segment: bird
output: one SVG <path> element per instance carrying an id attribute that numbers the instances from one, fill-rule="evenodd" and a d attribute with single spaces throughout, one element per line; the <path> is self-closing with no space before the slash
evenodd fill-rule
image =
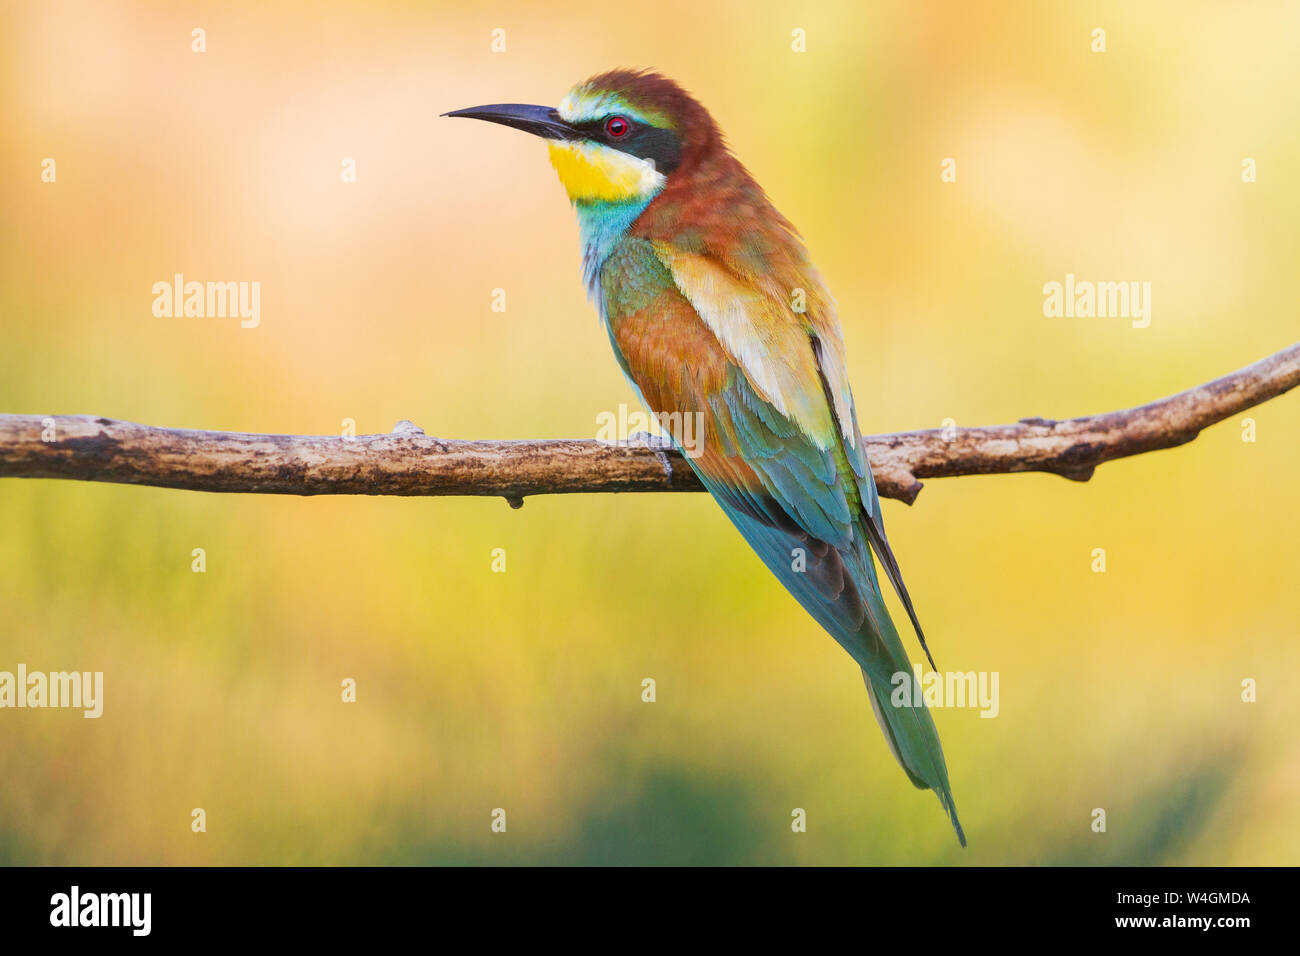
<path id="1" fill-rule="evenodd" d="M 967 840 L 959 821 L 938 733 L 929 710 L 906 693 L 891 701 L 896 675 L 912 676 L 912 664 L 885 603 L 876 569 L 877 560 L 903 605 L 932 669 L 934 662 L 887 536 L 849 381 L 845 346 L 834 300 L 813 265 L 800 235 L 731 151 L 709 110 L 674 80 L 650 70 L 614 69 L 576 84 L 555 107 L 509 103 L 472 107 L 441 114 L 499 124 L 540 137 L 578 218 L 584 280 L 623 372 L 644 405 L 664 423 L 671 443 L 682 447 L 686 422 L 704 424 L 685 460 L 764 564 L 860 667 L 874 714 L 893 756 L 916 788 L 934 791 L 963 848 Z"/>

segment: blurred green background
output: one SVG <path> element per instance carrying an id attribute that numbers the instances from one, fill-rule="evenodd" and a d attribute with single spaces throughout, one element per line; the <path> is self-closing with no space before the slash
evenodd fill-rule
<path id="1" fill-rule="evenodd" d="M 1085 414 L 1141 403 L 1233 370 L 1297 340 L 1300 6 L 1285 4 L 840 3 L 295 4 L 6 4 L 0 24 L 0 412 L 89 413 L 159 425 L 292 433 L 383 432 L 408 417 L 437 437 L 593 437 L 598 413 L 634 403 L 581 286 L 576 222 L 538 141 L 499 128 L 437 119 L 447 109 L 501 101 L 555 103 L 573 82 L 614 66 L 658 67 L 708 104 L 738 154 L 802 233 L 840 304 L 863 430 L 873 432 Z M 1230 420 L 1186 447 L 1105 465 L 1088 485 L 1040 475 L 932 480 L 914 507 L 885 504 L 892 538 L 941 667 L 1000 672 L 1000 716 L 950 709 L 936 714 L 970 848 L 961 852 L 933 796 L 913 790 L 888 754 L 852 662 L 770 577 L 705 495 L 540 497 L 514 512 L 500 500 L 237 497 L 57 481 L 0 481 L 0 669 L 104 670 L 105 716 L 48 710 L 0 711 L 0 861 L 8 863 L 862 863 L 1296 864 L 1300 859 L 1296 553 L 1300 395 L 1254 409 L 1255 444 Z M 151 285 L 178 271 L 192 279 L 260 281 L 262 322 L 153 317 Z M 1152 282 L 1153 321 L 1044 318 L 1042 286 L 1065 277 Z M 1090 832 L 1092 808 L 1108 810 L 1108 833 Z M 808 833 L 791 833 L 791 808 L 807 810 Z M 942 158 L 957 159 L 957 183 L 939 181 Z M 490 572 L 492 548 L 507 549 L 507 573 Z M 658 702 L 641 703 L 642 678 L 657 679 Z M 345 677 L 358 681 L 358 703 L 339 702 Z M 1241 182 L 1242 158 L 1258 161 L 1258 183 Z M 1241 703 L 1242 679 L 1258 681 L 1258 703 Z M 57 160 L 57 183 L 40 182 L 42 158 Z M 207 833 L 190 832 L 193 807 L 207 810 Z M 495 807 L 508 811 L 507 833 L 489 832 Z M 207 53 L 190 52 L 193 28 L 207 30 Z M 356 159 L 358 182 L 341 182 L 342 158 Z M 1093 548 L 1107 549 L 1107 573 L 1091 572 Z M 507 289 L 507 312 L 490 311 L 492 289 Z M 1107 52 L 1090 52 L 1093 28 L 1106 29 Z M 190 571 L 195 547 L 207 549 L 207 573 Z M 492 29 L 506 30 L 506 53 L 490 52 Z M 791 51 L 793 29 L 806 30 L 807 53 Z"/>

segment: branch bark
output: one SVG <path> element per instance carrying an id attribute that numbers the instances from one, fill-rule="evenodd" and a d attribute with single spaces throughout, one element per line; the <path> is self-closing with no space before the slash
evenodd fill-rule
<path id="1" fill-rule="evenodd" d="M 390 433 L 355 437 L 268 435 L 161 428 L 90 416 L 0 415 L 0 477 L 60 478 L 232 493 L 502 496 L 517 508 L 525 496 L 554 493 L 700 491 L 702 486 L 679 453 L 637 441 L 609 445 L 593 440 L 460 441 L 432 438 L 407 421 Z M 1300 385 L 1300 343 L 1236 372 L 1142 407 L 1061 421 L 1027 418 L 1015 424 L 866 436 L 865 442 L 881 496 L 913 503 L 925 478 L 1038 471 L 1084 481 L 1105 461 L 1185 444 L 1205 428 Z"/>

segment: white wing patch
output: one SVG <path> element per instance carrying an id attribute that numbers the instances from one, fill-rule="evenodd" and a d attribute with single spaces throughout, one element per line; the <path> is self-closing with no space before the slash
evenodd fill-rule
<path id="1" fill-rule="evenodd" d="M 666 242 L 653 242 L 656 254 L 670 271 L 678 287 L 748 379 L 755 391 L 786 417 L 795 422 L 824 451 L 836 430 L 819 381 L 815 359 L 807 330 L 784 311 L 784 303 L 740 282 L 707 257 L 679 251 Z"/>

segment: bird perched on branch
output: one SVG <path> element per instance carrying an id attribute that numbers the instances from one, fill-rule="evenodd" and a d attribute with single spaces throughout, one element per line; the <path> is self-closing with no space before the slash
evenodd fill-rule
<path id="1" fill-rule="evenodd" d="M 444 114 L 498 123 L 541 137 L 579 218 L 585 280 L 607 329 L 616 358 L 646 405 L 668 423 L 704 422 L 703 442 L 686 457 L 700 479 L 770 570 L 860 666 L 874 712 L 894 756 L 914 785 L 934 791 L 965 846 L 935 725 L 925 705 L 891 703 L 894 674 L 911 674 L 911 663 L 884 603 L 872 553 L 899 594 L 924 650 L 925 639 L 884 530 L 881 507 L 858 427 L 835 304 L 808 258 L 799 236 L 729 149 L 709 112 L 673 81 L 657 73 L 614 70 L 577 85 L 556 108 L 514 104 L 484 105 Z"/>

